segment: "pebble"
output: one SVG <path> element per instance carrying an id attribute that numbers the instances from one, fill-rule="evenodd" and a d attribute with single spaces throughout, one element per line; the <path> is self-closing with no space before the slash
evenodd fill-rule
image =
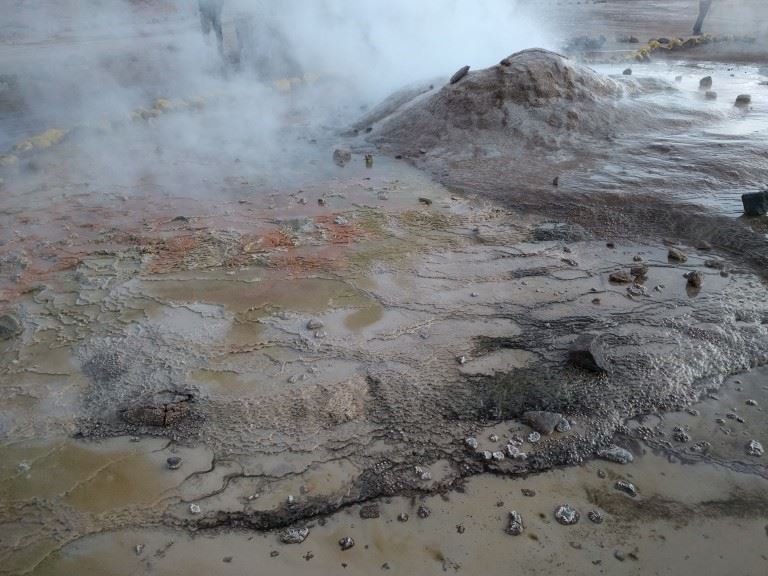
<path id="1" fill-rule="evenodd" d="M 560 433 L 566 433 L 571 431 L 571 426 L 570 422 L 566 419 L 562 419 L 558 424 L 556 427 L 556 431 Z"/>
<path id="2" fill-rule="evenodd" d="M 307 329 L 311 331 L 315 331 L 320 330 L 324 328 L 324 324 L 322 321 L 315 319 L 311 319 L 307 324 Z"/>
<path id="3" fill-rule="evenodd" d="M 636 497 L 638 495 L 638 491 L 636 486 L 630 482 L 624 480 L 620 480 L 616 482 L 615 487 L 616 489 L 625 493 L 632 497 Z"/>
<path id="4" fill-rule="evenodd" d="M 532 444 L 538 443 L 541 439 L 541 434 L 535 431 L 530 433 L 527 437 L 527 441 Z"/>
<path id="5" fill-rule="evenodd" d="M 523 488 L 521 491 L 522 495 L 526 497 L 535 497 L 536 495 L 536 491 L 531 489 Z"/>
<path id="6" fill-rule="evenodd" d="M 509 514 L 508 524 L 506 529 L 506 533 L 513 536 L 518 536 L 522 534 L 525 528 L 523 523 L 522 516 L 516 511 L 511 511 Z"/>
<path id="7" fill-rule="evenodd" d="M 523 461 L 527 460 L 527 454 L 521 451 L 518 446 L 510 444 L 506 448 L 507 452 L 507 456 L 512 459 L 518 461 Z"/>
<path id="8" fill-rule="evenodd" d="M 475 450 L 477 449 L 479 444 L 477 439 L 472 437 L 469 437 L 465 439 L 465 445 L 471 449 Z"/>
<path id="9" fill-rule="evenodd" d="M 555 519 L 561 524 L 566 526 L 578 524 L 580 518 L 580 513 L 574 508 L 568 504 L 564 504 L 557 507 L 554 513 Z"/>
<path id="10" fill-rule="evenodd" d="M 431 510 L 427 507 L 423 505 L 420 505 L 417 511 L 417 514 L 419 518 L 424 519 L 428 518 L 431 514 Z"/>
<path id="11" fill-rule="evenodd" d="M 505 457 L 504 453 L 500 451 L 496 451 L 492 453 L 492 456 L 493 460 L 498 461 L 502 461 L 506 458 Z"/>
<path id="12" fill-rule="evenodd" d="M 349 220 L 345 218 L 342 216 L 338 216 L 334 219 L 334 223 L 337 225 L 344 226 L 349 224 Z"/>
<path id="13" fill-rule="evenodd" d="M 758 406 L 758 402 L 756 400 L 750 399 L 745 402 L 747 406 L 757 407 Z"/>
<path id="14" fill-rule="evenodd" d="M 280 532 L 279 539 L 283 544 L 290 544 L 290 545 L 303 543 L 309 535 L 309 529 L 305 527 L 306 528 L 289 528 Z"/>
<path id="15" fill-rule="evenodd" d="M 137 556 L 140 556 L 143 552 L 145 548 L 145 544 L 139 544 L 134 547 L 134 551 Z"/>
<path id="16" fill-rule="evenodd" d="M 630 451 L 615 445 L 614 445 L 604 450 L 598 452 L 598 456 L 603 459 L 609 461 L 620 464 L 628 464 L 634 462 L 634 456 Z"/>
<path id="17" fill-rule="evenodd" d="M 400 513 L 397 518 L 398 521 L 403 523 L 408 522 L 409 518 L 409 515 L 406 513 Z"/>
<path id="18" fill-rule="evenodd" d="M 190 504 L 189 509 L 190 513 L 196 515 L 201 514 L 202 511 L 200 506 L 196 504 L 192 503 L 194 504 Z"/>
<path id="19" fill-rule="evenodd" d="M 167 468 L 170 470 L 178 470 L 181 466 L 183 461 L 181 457 L 177 456 L 169 456 L 166 461 Z"/>
<path id="20" fill-rule="evenodd" d="M 457 362 L 461 365 L 463 365 L 467 364 L 468 360 L 466 356 L 461 356 L 457 358 Z"/>
<path id="21" fill-rule="evenodd" d="M 701 288 L 703 284 L 704 277 L 702 273 L 698 271 L 692 271 L 684 275 L 687 280 L 688 287 L 696 288 Z"/>
<path id="22" fill-rule="evenodd" d="M 674 248 L 670 248 L 668 254 L 668 259 L 672 261 L 683 263 L 689 259 L 686 254 L 679 250 Z"/>
<path id="23" fill-rule="evenodd" d="M 588 513 L 588 517 L 590 521 L 596 524 L 602 524 L 604 521 L 604 516 L 600 511 L 596 510 L 592 510 Z"/>
<path id="24" fill-rule="evenodd" d="M 499 437 L 495 434 L 491 434 L 489 437 L 489 440 L 494 443 L 499 441 Z"/>
<path id="25" fill-rule="evenodd" d="M 339 545 L 342 551 L 345 551 L 350 549 L 354 547 L 355 546 L 355 542 L 352 538 L 348 537 L 344 537 L 339 540 Z"/>
<path id="26" fill-rule="evenodd" d="M 747 446 L 746 450 L 747 456 L 758 457 L 762 457 L 765 453 L 764 447 L 761 443 L 756 440 L 751 440 Z"/>

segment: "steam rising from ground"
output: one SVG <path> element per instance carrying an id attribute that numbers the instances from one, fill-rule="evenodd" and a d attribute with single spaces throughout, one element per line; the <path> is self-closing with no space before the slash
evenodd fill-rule
<path id="1" fill-rule="evenodd" d="M 0 148 L 6 149 L 22 138 L 48 128 L 87 127 L 69 142 L 75 148 L 66 168 L 72 182 L 85 181 L 128 188 L 138 180 L 182 192 L 224 176 L 237 159 L 253 176 L 267 171 L 275 174 L 293 153 L 298 129 L 342 128 L 368 106 L 404 84 L 426 78 L 448 75 L 465 64 L 481 68 L 518 49 L 549 43 L 523 3 L 512 0 L 369 0 L 361 3 L 350 0 L 284 0 L 280 2 L 225 0 L 223 9 L 224 49 L 220 55 L 214 37 L 203 38 L 196 3 L 188 0 L 18 0 L 6 24 L 0 26 L 0 38 L 10 44 L 0 62 L 16 86 L 19 102 L 0 110 Z M 297 65 L 265 72 L 248 59 L 239 62 L 242 22 L 250 23 L 257 52 L 286 57 Z M 141 123 L 130 114 L 160 98 L 189 99 L 205 98 L 204 111 L 183 110 Z M 279 90 L 273 80 L 285 76 L 311 76 L 312 82 L 286 93 Z"/>

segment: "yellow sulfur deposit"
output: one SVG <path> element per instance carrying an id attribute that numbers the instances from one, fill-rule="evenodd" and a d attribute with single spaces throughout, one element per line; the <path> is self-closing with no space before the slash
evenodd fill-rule
<path id="1" fill-rule="evenodd" d="M 16 145 L 15 150 L 19 152 L 29 152 L 35 150 L 46 149 L 61 142 L 67 133 L 63 130 L 59 129 L 50 129 L 40 134 L 32 137 Z"/>

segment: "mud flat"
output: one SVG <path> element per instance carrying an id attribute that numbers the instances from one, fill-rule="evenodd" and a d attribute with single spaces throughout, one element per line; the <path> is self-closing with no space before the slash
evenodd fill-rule
<path id="1" fill-rule="evenodd" d="M 83 137 L 80 133 L 22 159 L 41 169 L 8 168 L 9 187 L 2 204 L 2 331 L 0 335 L 0 571 L 11 574 L 127 573 L 234 573 L 266 565 L 275 573 L 358 571 L 507 573 L 511 564 L 534 573 L 614 573 L 707 571 L 713 566 L 748 574 L 765 572 L 766 502 L 765 364 L 768 357 L 767 243 L 758 221 L 743 221 L 644 187 L 642 178 L 618 193 L 603 184 L 605 162 L 629 162 L 629 143 L 649 131 L 700 129 L 732 118 L 692 102 L 665 80 L 605 74 L 543 49 L 509 55 L 496 66 L 395 96 L 341 136 L 290 125 L 285 134 L 309 162 L 289 178 L 263 182 L 233 159 L 215 197 L 139 183 L 129 199 L 115 185 L 95 193 L 63 169 Z M 145 151 L 172 119 L 161 113 L 129 131 Z M 736 181 L 743 187 L 762 176 L 754 159 L 765 152 L 758 139 Z M 221 113 L 227 102 L 184 108 L 173 112 L 189 118 Z M 714 170 L 714 188 L 723 188 L 726 172 Z"/>

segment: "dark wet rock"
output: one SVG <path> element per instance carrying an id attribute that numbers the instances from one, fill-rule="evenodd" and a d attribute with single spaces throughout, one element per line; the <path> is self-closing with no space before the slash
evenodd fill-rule
<path id="1" fill-rule="evenodd" d="M 705 92 L 705 98 L 708 100 L 717 100 L 718 96 L 717 92 L 709 90 Z"/>
<path id="2" fill-rule="evenodd" d="M 21 324 L 17 318 L 9 314 L 0 316 L 0 341 L 9 340 L 19 335 L 22 330 Z"/>
<path id="3" fill-rule="evenodd" d="M 507 534 L 514 536 L 519 536 L 524 532 L 525 528 L 523 523 L 522 516 L 516 511 L 512 511 L 509 513 L 508 524 L 505 530 Z"/>
<path id="4" fill-rule="evenodd" d="M 712 88 L 713 82 L 712 76 L 708 76 L 701 79 L 699 85 L 700 89 L 704 90 L 708 90 Z"/>
<path id="5" fill-rule="evenodd" d="M 637 497 L 638 493 L 637 487 L 632 483 L 628 481 L 624 480 L 618 480 L 615 485 L 616 489 L 632 497 Z"/>
<path id="6" fill-rule="evenodd" d="M 379 504 L 369 504 L 361 507 L 359 514 L 360 518 L 365 519 L 375 519 L 380 517 L 380 509 Z"/>
<path id="7" fill-rule="evenodd" d="M 431 510 L 427 506 L 421 505 L 420 505 L 417 511 L 417 514 L 419 518 L 424 519 L 428 518 L 431 514 Z"/>
<path id="8" fill-rule="evenodd" d="M 596 335 L 584 334 L 577 339 L 570 347 L 568 359 L 570 364 L 580 368 L 591 372 L 600 374 L 606 371 L 603 349 L 600 337 Z"/>
<path id="9" fill-rule="evenodd" d="M 745 215 L 750 217 L 765 216 L 768 212 L 768 191 L 764 191 L 760 192 L 748 193 L 742 196 L 742 200 L 744 208 Z"/>
<path id="10" fill-rule="evenodd" d="M 598 456 L 603 459 L 609 461 L 620 464 L 628 464 L 634 462 L 634 457 L 631 452 L 618 446 L 614 445 L 604 450 L 598 452 Z"/>
<path id="11" fill-rule="evenodd" d="M 449 82 L 452 85 L 456 84 L 460 81 L 467 76 L 470 70 L 470 66 L 464 66 L 455 73 L 451 78 Z"/>
<path id="12" fill-rule="evenodd" d="M 355 541 L 350 537 L 344 537 L 339 540 L 339 545 L 342 551 L 346 551 L 354 547 L 355 545 Z"/>
<path id="13" fill-rule="evenodd" d="M 556 508 L 554 514 L 555 519 L 561 524 L 566 526 L 578 524 L 580 518 L 580 513 L 573 507 L 567 504 L 563 504 Z"/>
<path id="14" fill-rule="evenodd" d="M 350 150 L 345 148 L 339 148 L 334 150 L 333 155 L 333 160 L 338 166 L 343 167 L 351 161 L 352 156 Z"/>
<path id="15" fill-rule="evenodd" d="M 684 275 L 687 280 L 688 287 L 689 286 L 697 289 L 702 287 L 703 283 L 704 277 L 702 273 L 698 271 L 691 271 Z"/>
<path id="16" fill-rule="evenodd" d="M 602 524 L 604 521 L 604 516 L 600 511 L 596 510 L 591 510 L 588 514 L 589 520 L 595 524 Z"/>
<path id="17" fill-rule="evenodd" d="M 169 456 L 166 461 L 167 468 L 170 470 L 178 470 L 181 466 L 183 461 L 181 457 L 177 456 Z"/>
<path id="18" fill-rule="evenodd" d="M 556 429 L 563 419 L 562 415 L 557 413 L 542 411 L 531 411 L 523 413 L 523 421 L 525 422 L 542 435 L 551 435 Z"/>
<path id="19" fill-rule="evenodd" d="M 609 279 L 610 282 L 620 284 L 628 284 L 633 282 L 632 276 L 626 271 L 622 270 L 610 274 Z"/>
<path id="20" fill-rule="evenodd" d="M 688 258 L 686 254 L 680 250 L 675 248 L 670 248 L 668 252 L 668 259 L 671 261 L 681 263 L 687 262 Z"/>
<path id="21" fill-rule="evenodd" d="M 303 543 L 309 535 L 309 529 L 305 527 L 303 528 L 289 528 L 285 529 L 279 533 L 279 539 L 283 544 L 294 545 Z"/>
<path id="22" fill-rule="evenodd" d="M 631 68 L 628 68 L 623 71 L 623 75 L 627 76 L 631 76 L 633 72 Z"/>
<path id="23" fill-rule="evenodd" d="M 748 456 L 755 457 L 761 457 L 765 455 L 765 450 L 763 446 L 760 442 L 756 440 L 751 440 L 748 444 L 746 448 L 746 452 Z"/>
<path id="24" fill-rule="evenodd" d="M 751 104 L 751 95 L 747 94 L 742 94 L 737 96 L 735 103 L 736 106 L 741 106 L 739 107 L 747 106 Z"/>

